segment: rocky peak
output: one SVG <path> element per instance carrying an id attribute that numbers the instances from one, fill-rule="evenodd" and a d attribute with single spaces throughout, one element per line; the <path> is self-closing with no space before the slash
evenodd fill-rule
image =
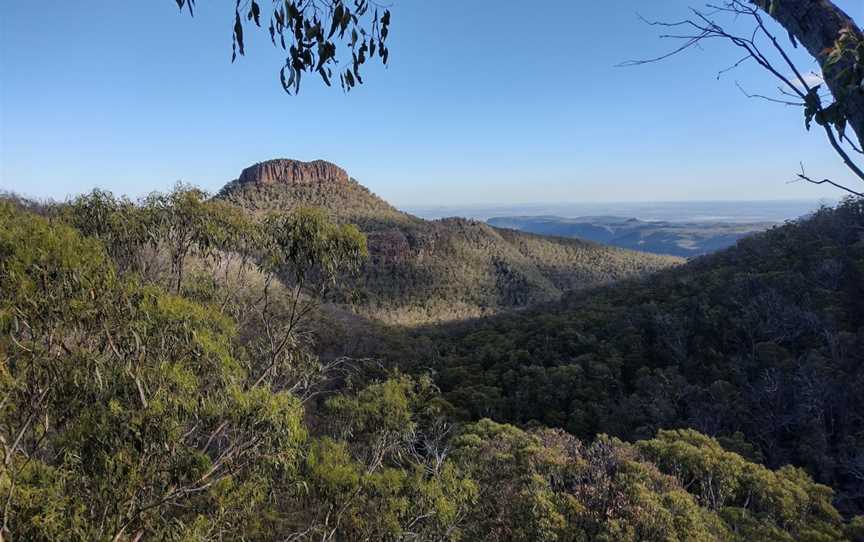
<path id="1" fill-rule="evenodd" d="M 269 184 L 308 184 L 326 182 L 348 183 L 349 179 L 347 172 L 341 168 L 329 162 L 321 160 L 306 162 L 288 159 L 276 159 L 258 163 L 243 170 L 238 180 L 242 184 L 248 183 Z"/>

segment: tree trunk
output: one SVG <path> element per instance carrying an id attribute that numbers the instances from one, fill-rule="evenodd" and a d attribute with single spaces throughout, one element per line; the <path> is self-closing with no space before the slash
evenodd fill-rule
<path id="1" fill-rule="evenodd" d="M 864 39 L 864 35 L 854 21 L 830 0 L 749 0 L 765 11 L 788 31 L 790 35 L 797 39 L 820 64 L 826 84 L 835 96 L 841 95 L 838 91 L 837 75 L 852 65 L 854 61 L 847 57 L 827 68 L 823 66 L 842 30 L 848 29 L 860 40 Z M 860 143 L 864 144 L 864 91 L 859 84 L 859 89 L 846 95 L 841 104 L 848 119 L 849 126 L 853 129 Z"/>

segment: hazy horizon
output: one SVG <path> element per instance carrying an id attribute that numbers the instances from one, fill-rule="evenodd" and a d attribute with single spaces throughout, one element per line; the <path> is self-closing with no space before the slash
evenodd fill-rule
<path id="1" fill-rule="evenodd" d="M 428 220 L 453 217 L 459 217 L 484 221 L 494 217 L 511 217 L 544 216 L 570 219 L 587 217 L 608 216 L 639 219 L 644 221 L 757 223 L 762 222 L 780 223 L 807 215 L 824 205 L 834 206 L 842 199 L 835 194 L 829 197 L 809 198 L 743 199 L 711 200 L 684 199 L 674 200 L 544 201 L 502 202 L 489 201 L 463 202 L 452 204 L 387 202 L 400 210 Z M 40 201 L 64 202 L 95 188 L 110 190 L 109 186 L 94 186 L 83 192 L 68 193 L 61 197 L 42 197 L 18 190 L 11 190 L 0 184 L 0 193 L 7 192 L 29 199 Z M 171 189 L 170 185 L 147 192 Z M 143 197 L 145 193 L 132 197 Z"/>
<path id="2" fill-rule="evenodd" d="M 532 201 L 505 203 L 492 201 L 450 204 L 416 204 L 387 201 L 400 210 L 428 220 L 453 217 L 459 217 L 484 221 L 494 217 L 550 216 L 569 219 L 586 217 L 611 216 L 651 221 L 686 222 L 770 222 L 777 223 L 802 217 L 824 205 L 834 206 L 842 199 L 836 195 L 830 197 L 721 200 L 682 200 L 560 201 Z M 27 199 L 42 201 L 65 202 L 84 192 L 68 193 L 61 197 L 42 197 L 17 190 L 10 190 L 0 184 L 0 193 L 8 192 Z M 93 186 L 90 190 L 97 188 L 111 190 L 107 187 Z M 170 186 L 151 191 L 168 190 Z"/>
<path id="3" fill-rule="evenodd" d="M 537 202 L 520 204 L 490 205 L 479 204 L 447 205 L 409 205 L 398 207 L 402 210 L 426 219 L 435 219 L 456 216 L 485 221 L 494 217 L 550 216 L 568 219 L 597 216 L 612 216 L 650 221 L 687 222 L 715 222 L 749 223 L 766 222 L 779 223 L 804 216 L 824 205 L 835 205 L 839 200 L 835 197 L 814 199 L 738 200 L 622 201 L 594 202 Z"/>

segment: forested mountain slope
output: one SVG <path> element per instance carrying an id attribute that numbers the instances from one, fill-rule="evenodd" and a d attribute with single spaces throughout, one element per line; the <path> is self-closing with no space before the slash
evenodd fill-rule
<path id="1" fill-rule="evenodd" d="M 606 432 L 629 440 L 650 437 L 660 428 L 691 427 L 721 439 L 724 444 L 770 466 L 797 465 L 839 490 L 838 505 L 847 512 L 864 510 L 864 200 L 847 201 L 835 209 L 823 209 L 811 217 L 738 242 L 738 246 L 649 277 L 568 295 L 565 299 L 516 314 L 427 329 L 415 343 L 413 355 L 423 369 L 433 368 L 446 397 L 468 418 L 487 417 L 522 424 L 533 422 L 564 429 L 580 437 Z"/>
<path id="2" fill-rule="evenodd" d="M 311 353 L 306 316 L 317 291 L 363 258 L 365 243 L 353 227 L 330 224 L 318 213 L 303 210 L 259 221 L 181 186 L 169 195 L 155 194 L 136 204 L 97 191 L 58 208 L 0 203 L 0 536 L 4 541 L 183 540 L 191 542 L 353 540 L 639 542 L 763 540 L 829 542 L 860 540 L 864 533 L 864 518 L 843 520 L 831 503 L 832 491 L 797 468 L 768 469 L 722 447 L 716 440 L 691 430 L 663 431 L 632 444 L 599 434 L 586 443 L 562 431 L 540 427 L 523 429 L 485 419 L 461 425 L 429 376 L 410 377 L 358 359 L 326 361 Z"/>
<path id="3" fill-rule="evenodd" d="M 486 222 L 495 227 L 510 228 L 545 235 L 552 235 L 589 240 L 613 246 L 659 254 L 666 254 L 689 258 L 706 254 L 732 246 L 741 238 L 766 230 L 777 223 L 757 222 L 746 223 L 702 221 L 696 222 L 644 221 L 638 219 L 609 216 L 594 216 L 571 218 L 551 216 L 510 216 L 489 218 Z"/>
<path id="4" fill-rule="evenodd" d="M 303 162 L 288 160 L 272 160 L 246 168 L 238 179 L 225 186 L 216 197 L 260 214 L 309 207 L 322 207 L 335 222 L 356 224 L 367 237 L 370 256 L 361 273 L 360 299 L 356 307 L 360 314 L 383 322 L 397 324 L 418 324 L 480 316 L 560 298 L 563 292 L 640 275 L 680 263 L 680 259 L 639 253 L 577 240 L 544 237 L 491 227 L 481 222 L 456 218 L 426 221 L 399 211 L 367 190 L 340 168 L 325 161 Z"/>

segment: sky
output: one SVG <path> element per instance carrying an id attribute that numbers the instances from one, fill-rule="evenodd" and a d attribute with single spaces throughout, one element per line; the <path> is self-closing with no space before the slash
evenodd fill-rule
<path id="1" fill-rule="evenodd" d="M 835 189 L 790 182 L 802 161 L 812 176 L 851 179 L 820 133 L 804 131 L 801 110 L 744 97 L 735 82 L 752 92 L 770 93 L 776 86 L 756 65 L 746 64 L 718 79 L 717 72 L 736 61 L 740 54 L 721 42 L 654 64 L 627 68 L 615 67 L 624 60 L 660 55 L 673 45 L 637 18 L 679 19 L 691 2 L 628 0 L 602 2 L 486 0 L 393 0 L 389 68 L 367 68 L 366 84 L 347 94 L 308 77 L 298 97 L 285 95 L 277 78 L 282 59 L 264 31 L 247 37 L 247 55 L 230 64 L 233 1 L 199 0 L 195 18 L 178 11 L 174 0 L 6 2 L 0 22 L 0 188 L 33 197 L 61 199 L 98 187 L 134 197 L 171 187 L 178 179 L 214 192 L 249 165 L 269 158 L 324 159 L 337 163 L 374 192 L 398 206 L 623 201 L 745 200 L 837 198 Z M 840 0 L 836 2 L 858 21 L 864 21 L 864 1 Z M 800 50 L 795 56 L 806 70 L 816 67 Z"/>

